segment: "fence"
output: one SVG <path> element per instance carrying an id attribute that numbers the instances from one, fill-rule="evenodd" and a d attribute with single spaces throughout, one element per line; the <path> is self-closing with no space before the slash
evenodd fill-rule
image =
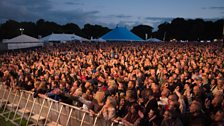
<path id="1" fill-rule="evenodd" d="M 8 120 L 12 122 L 17 125 L 21 125 L 21 122 L 24 117 L 27 121 L 26 125 L 30 125 L 32 121 L 32 125 L 55 126 L 109 126 L 116 126 L 117 124 L 113 122 L 105 120 L 102 118 L 95 115 L 91 115 L 89 112 L 77 107 L 62 103 L 49 98 L 34 98 L 33 96 L 33 92 L 22 90 L 14 90 L 11 88 L 6 88 L 2 85 L 0 85 L 0 105 L 3 109 L 0 115 L 4 117 Z M 12 118 L 10 117 L 13 116 Z M 20 122 L 18 123 L 15 122 Z"/>

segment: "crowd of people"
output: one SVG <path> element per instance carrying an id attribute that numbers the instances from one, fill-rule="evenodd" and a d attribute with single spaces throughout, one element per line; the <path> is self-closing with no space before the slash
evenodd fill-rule
<path id="1" fill-rule="evenodd" d="M 7 52 L 0 54 L 0 80 L 4 85 L 18 89 L 30 90 L 34 92 L 34 97 L 48 97 L 62 102 L 80 107 L 107 120 L 111 120 L 115 122 L 121 122 L 125 125 L 148 126 L 224 126 L 224 99 L 223 101 L 224 93 L 224 50 L 219 43 L 196 43 L 192 42 L 184 43 L 165 43 L 118 42 L 112 43 L 69 43 L 57 44 L 29 50 Z"/>

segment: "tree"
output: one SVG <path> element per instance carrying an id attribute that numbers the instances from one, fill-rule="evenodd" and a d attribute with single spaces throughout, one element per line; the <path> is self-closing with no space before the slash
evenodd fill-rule
<path id="1" fill-rule="evenodd" d="M 20 27 L 20 25 L 17 21 L 11 20 L 6 21 L 4 24 L 1 25 L 1 36 L 0 34 L 1 40 L 4 39 L 9 39 L 14 37 L 20 35 L 20 29 L 19 31 Z"/>
<path id="2" fill-rule="evenodd" d="M 106 27 L 101 27 L 103 26 L 97 25 L 85 24 L 83 29 L 82 30 L 83 33 L 85 38 L 86 38 L 90 39 L 91 37 L 95 38 L 99 38 L 100 37 L 106 33 L 110 31 L 110 29 Z"/>
<path id="3" fill-rule="evenodd" d="M 164 38 L 167 40 L 173 39 L 182 40 L 211 40 L 216 38 L 221 39 L 223 30 L 224 20 L 222 19 L 215 21 L 205 21 L 202 19 L 189 19 L 187 20 L 183 18 L 175 18 L 170 23 L 166 22 L 159 25 L 158 30 L 152 33 L 152 27 L 145 25 L 140 25 L 133 27 L 131 31 L 140 37 L 144 39 L 146 34 L 150 37 L 152 36 L 159 39 L 163 40 Z M 68 23 L 64 25 L 61 25 L 54 22 L 45 21 L 44 19 L 39 19 L 36 23 L 30 22 L 18 22 L 13 20 L 9 20 L 4 23 L 0 24 L 0 40 L 5 39 L 9 39 L 14 37 L 20 35 L 20 28 L 24 29 L 23 33 L 37 38 L 39 35 L 44 36 L 48 35 L 52 33 L 67 33 L 72 34 L 74 33 L 85 38 L 98 38 L 111 30 L 109 28 L 98 25 L 85 24 L 83 30 L 76 24 L 72 23 Z"/>
<path id="4" fill-rule="evenodd" d="M 150 26 L 146 25 L 139 25 L 134 27 L 132 27 L 134 28 L 130 31 L 134 33 L 143 39 L 146 39 L 150 37 L 152 34 L 152 30 L 154 29 Z M 147 34 L 147 38 L 146 38 L 146 34 Z"/>
<path id="5" fill-rule="evenodd" d="M 31 36 L 38 38 L 36 37 L 38 37 L 37 34 L 36 24 L 32 22 L 21 22 L 20 25 L 20 27 L 24 29 L 23 33 L 28 35 Z"/>
<path id="6" fill-rule="evenodd" d="M 38 35 L 44 36 L 48 35 L 52 33 L 63 33 L 63 31 L 62 27 L 58 24 L 54 22 L 45 21 L 42 19 L 38 20 L 36 23 L 37 31 Z"/>
<path id="7" fill-rule="evenodd" d="M 177 18 L 173 20 L 172 19 L 172 23 L 171 21 L 169 32 L 170 30 L 170 37 L 175 39 L 178 40 L 186 40 L 188 38 L 187 33 L 189 28 L 187 24 L 187 20 L 186 22 L 184 18 Z"/>
<path id="8" fill-rule="evenodd" d="M 82 32 L 79 26 L 73 23 L 68 23 L 62 26 L 62 28 L 64 33 L 65 33 L 71 34 L 82 35 L 81 31 Z"/>
<path id="9" fill-rule="evenodd" d="M 173 36 L 170 35 L 170 23 L 166 22 L 163 23 L 158 26 L 158 30 L 155 32 L 153 34 L 154 37 L 160 39 L 161 40 L 165 40 L 163 39 L 168 40 L 173 39 Z"/>
<path id="10" fill-rule="evenodd" d="M 192 25 L 190 35 L 194 37 L 192 37 L 194 41 L 195 40 L 199 40 L 203 39 L 204 40 L 205 39 L 204 32 L 205 29 L 204 22 L 202 19 L 195 19 L 192 23 Z"/>
<path id="11" fill-rule="evenodd" d="M 223 35 L 224 19 L 221 19 L 214 22 L 214 32 L 213 30 L 214 34 L 214 37 L 221 39 Z"/>

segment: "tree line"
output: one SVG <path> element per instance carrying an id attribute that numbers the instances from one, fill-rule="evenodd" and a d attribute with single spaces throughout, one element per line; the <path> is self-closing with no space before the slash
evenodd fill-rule
<path id="1" fill-rule="evenodd" d="M 145 39 L 147 34 L 148 38 L 150 37 L 157 38 L 163 40 L 169 40 L 173 39 L 180 40 L 206 40 L 221 39 L 223 36 L 223 31 L 224 19 L 213 21 L 205 21 L 202 19 L 189 19 L 187 20 L 183 18 L 174 18 L 170 23 L 166 22 L 159 25 L 157 31 L 153 31 L 153 26 L 143 25 L 134 26 L 131 31 L 143 39 Z M 98 38 L 112 30 L 106 27 L 99 25 L 85 24 L 83 28 L 80 28 L 77 24 L 73 23 L 68 23 L 64 25 L 61 25 L 54 22 L 46 21 L 44 19 L 40 19 L 34 23 L 35 22 L 18 22 L 14 20 L 9 20 L 4 23 L 0 24 L 0 40 L 4 39 L 8 39 L 17 36 L 21 34 L 20 28 L 24 29 L 23 33 L 37 38 L 46 36 L 52 33 L 63 33 L 74 34 L 88 39 L 93 38 Z"/>

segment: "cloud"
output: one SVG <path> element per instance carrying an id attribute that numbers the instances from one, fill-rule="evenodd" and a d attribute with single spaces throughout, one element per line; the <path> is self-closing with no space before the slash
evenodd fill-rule
<path id="1" fill-rule="evenodd" d="M 96 22 L 94 22 L 104 26 L 111 28 L 113 28 L 117 26 L 117 25 L 124 26 L 130 26 L 128 25 L 133 24 L 134 20 L 134 17 L 127 15 L 121 14 L 117 14 L 119 15 L 110 15 L 102 16 L 98 16 Z"/>
<path id="2" fill-rule="evenodd" d="M 224 7 L 209 7 L 209 9 L 220 10 L 224 10 Z"/>
<path id="3" fill-rule="evenodd" d="M 146 20 L 156 21 L 160 20 L 164 20 L 165 22 L 165 20 L 169 21 L 173 19 L 174 18 L 168 17 L 145 17 Z"/>
<path id="4" fill-rule="evenodd" d="M 82 0 L 66 0 L 60 1 L 62 0 L 0 0 L 0 22 L 2 22 L 11 19 L 18 21 L 31 21 L 35 22 L 39 19 L 43 19 L 49 21 L 51 21 L 62 24 L 69 23 L 76 23 L 81 27 L 87 23 L 93 24 L 97 24 L 111 28 L 114 28 L 118 24 L 130 27 L 135 26 L 142 24 L 149 25 L 156 29 L 159 24 L 172 21 L 173 18 L 169 17 L 143 17 L 139 14 L 138 16 L 133 16 L 130 14 L 124 14 L 122 11 L 118 14 L 106 15 L 102 15 L 104 10 L 102 8 L 105 6 L 97 7 L 102 5 L 98 5 L 91 10 L 91 6 L 87 7 L 87 3 Z M 206 9 L 220 10 L 223 15 L 224 6 L 216 7 L 214 6 L 212 7 L 203 8 Z"/>
<path id="5" fill-rule="evenodd" d="M 132 27 L 140 24 L 140 22 L 131 20 L 125 20 L 127 21 L 124 20 L 117 23 L 119 24 L 117 25 L 127 27 L 129 29 L 133 28 Z"/>
<path id="6" fill-rule="evenodd" d="M 88 23 L 93 24 L 107 24 L 102 22 L 104 21 L 99 21 L 100 17 L 97 15 L 101 12 L 94 10 L 85 11 L 81 8 L 79 8 L 75 6 L 71 9 L 63 10 L 64 8 L 60 9 L 58 6 L 54 6 L 54 2 L 58 4 L 60 3 L 60 5 L 63 4 L 62 7 L 70 7 L 70 5 L 82 5 L 82 3 L 75 2 L 71 2 L 67 1 L 62 3 L 60 0 L 59 1 L 53 0 L 0 0 L 0 22 L 2 23 L 10 19 L 12 19 L 18 21 L 30 21 L 35 22 L 40 19 L 43 19 L 47 21 L 52 21 L 61 24 L 72 23 L 78 24 L 81 28 L 84 24 Z"/>
<path id="7" fill-rule="evenodd" d="M 128 28 L 129 29 L 133 28 L 134 26 L 141 25 L 148 25 L 154 28 L 153 30 L 157 30 L 158 25 L 165 22 L 171 22 L 173 18 L 169 17 L 145 17 L 137 16 L 137 17 L 126 15 L 110 15 L 108 16 L 104 16 L 98 17 L 98 18 L 97 22 L 102 25 L 106 26 L 110 28 L 113 28 L 117 26 L 117 25 L 122 26 L 124 26 Z"/>
<path id="8" fill-rule="evenodd" d="M 72 5 L 72 6 L 76 5 L 76 6 L 80 5 L 81 6 L 85 4 L 80 2 L 75 2 L 70 1 L 63 3 L 66 5 Z"/>
<path id="9" fill-rule="evenodd" d="M 33 0 L 25 0 L 21 1 L 15 0 L 4 0 L 0 1 L 0 15 L 1 19 L 12 19 L 21 21 L 24 20 L 33 20 L 39 17 L 41 12 L 45 11 L 43 10 L 48 11 L 50 7 L 51 9 L 50 1 L 48 0 L 37 0 L 39 1 Z"/>
<path id="10" fill-rule="evenodd" d="M 137 17 L 125 15 L 108 15 L 110 16 L 106 16 L 98 17 L 98 23 L 102 25 L 106 26 L 110 28 L 113 28 L 117 26 L 117 25 L 127 27 L 128 29 L 132 29 L 135 26 L 142 25 L 148 25 L 154 28 L 153 30 L 157 30 L 158 25 L 165 22 L 170 22 L 174 19 L 173 18 L 167 17 L 145 17 L 137 16 Z M 103 21 L 105 22 L 102 22 Z"/>
<path id="11" fill-rule="evenodd" d="M 128 15 L 118 14 L 120 15 L 114 15 L 102 16 L 102 18 L 107 18 L 112 19 L 116 18 L 117 19 L 127 19 L 133 17 Z"/>
<path id="12" fill-rule="evenodd" d="M 224 7 L 220 6 L 219 7 L 217 6 L 213 6 L 209 7 L 204 7 L 201 9 L 205 9 L 218 10 L 224 10 Z"/>
<path id="13" fill-rule="evenodd" d="M 45 19 L 50 20 L 52 20 L 62 24 L 64 23 L 73 22 L 78 24 L 79 25 L 84 25 L 85 23 L 94 22 L 97 17 L 96 15 L 100 12 L 98 11 L 91 11 L 85 12 L 81 10 L 77 9 L 78 10 L 66 11 L 49 11 L 47 15 L 51 15 L 50 17 L 46 17 Z"/>
<path id="14" fill-rule="evenodd" d="M 165 22 L 170 22 L 175 18 L 167 17 L 145 17 L 145 19 L 144 19 L 146 23 L 149 23 L 147 24 L 151 26 L 155 29 L 152 30 L 157 30 L 159 25 Z"/>
<path id="15" fill-rule="evenodd" d="M 56 22 L 57 23 L 64 24 L 70 22 L 77 23 L 75 24 L 82 25 L 88 22 L 95 22 L 95 20 L 99 11 L 94 10 L 88 11 L 83 11 L 83 10 L 79 8 L 75 8 L 71 10 L 63 10 L 59 8 L 60 9 L 55 9 L 54 3 L 53 2 L 55 1 L 47 0 L 1 0 L 0 3 L 0 19 L 1 21 L 5 21 L 9 19 L 11 19 L 19 21 L 32 21 L 34 22 L 38 20 L 38 19 L 42 19 Z M 63 4 L 67 4 L 71 5 L 74 4 L 78 5 L 77 4 L 81 5 L 81 3 L 73 2 L 66 2 Z"/>
<path id="16" fill-rule="evenodd" d="M 65 4 L 70 5 L 76 5 L 81 3 L 77 3 L 69 1 L 67 2 L 65 2 Z"/>
<path id="17" fill-rule="evenodd" d="M 120 14 L 122 15 L 117 15 L 114 17 L 121 18 L 131 18 L 133 16 L 124 15 Z"/>

